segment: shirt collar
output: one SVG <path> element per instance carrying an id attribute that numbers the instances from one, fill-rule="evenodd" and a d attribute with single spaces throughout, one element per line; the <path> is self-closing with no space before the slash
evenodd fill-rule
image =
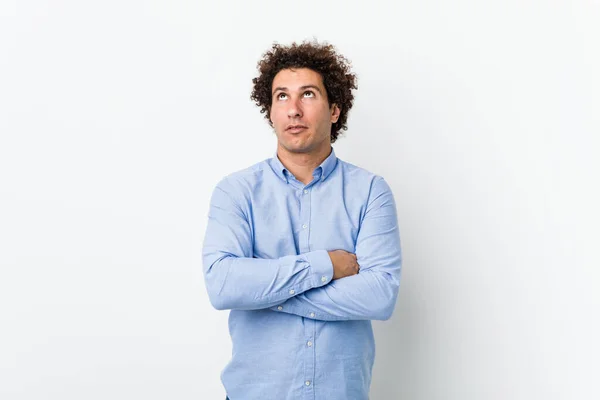
<path id="1" fill-rule="evenodd" d="M 313 176 L 318 176 L 319 173 L 320 175 L 319 179 L 322 181 L 326 179 L 329 175 L 335 168 L 337 164 L 338 159 L 336 155 L 333 147 L 331 147 L 331 151 L 329 155 L 313 172 Z M 277 150 L 274 154 L 270 161 L 271 166 L 276 175 L 278 176 L 287 183 L 289 183 L 289 177 L 291 174 L 287 169 L 281 162 L 277 155 Z"/>

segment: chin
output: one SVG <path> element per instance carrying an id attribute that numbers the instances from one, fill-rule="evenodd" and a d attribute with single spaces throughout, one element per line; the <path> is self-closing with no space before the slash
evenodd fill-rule
<path id="1" fill-rule="evenodd" d="M 312 149 L 308 146 L 303 146 L 291 145 L 287 145 L 289 146 L 284 146 L 289 152 L 296 153 L 305 153 L 310 151 Z"/>
<path id="2" fill-rule="evenodd" d="M 287 151 L 295 153 L 303 153 L 311 151 L 314 147 L 309 143 L 299 143 L 281 142 L 282 147 L 284 147 Z"/>
<path id="3" fill-rule="evenodd" d="M 285 135 L 282 137 L 278 138 L 279 142 L 282 146 L 290 151 L 294 151 L 296 152 L 308 150 L 312 148 L 313 144 L 310 138 L 302 137 L 299 136 L 291 137 L 289 135 Z"/>

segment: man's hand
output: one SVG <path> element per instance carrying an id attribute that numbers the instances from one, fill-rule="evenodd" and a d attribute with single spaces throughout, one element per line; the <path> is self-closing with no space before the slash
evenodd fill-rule
<path id="1" fill-rule="evenodd" d="M 357 262 L 357 258 L 355 254 L 347 252 L 344 250 L 336 250 L 330 251 L 328 253 L 332 261 L 334 274 L 332 280 L 338 279 L 349 276 L 357 274 L 359 271 L 360 266 Z"/>

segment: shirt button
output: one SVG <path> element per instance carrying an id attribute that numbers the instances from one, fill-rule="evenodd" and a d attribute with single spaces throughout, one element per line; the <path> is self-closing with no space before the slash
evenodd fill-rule
<path id="1" fill-rule="evenodd" d="M 307 227 L 307 225 L 305 224 L 301 226 L 303 227 L 301 228 L 306 229 Z"/>
<path id="2" fill-rule="evenodd" d="M 304 190 L 304 194 L 308 194 L 310 192 L 308 190 Z"/>
<path id="3" fill-rule="evenodd" d="M 289 292 L 289 294 L 292 294 L 292 296 L 295 292 L 292 288 Z"/>
<path id="4" fill-rule="evenodd" d="M 315 317 L 315 313 L 313 312 L 312 312 L 309 314 L 311 318 L 314 318 Z"/>
<path id="5" fill-rule="evenodd" d="M 308 341 L 307 344 L 308 347 L 312 347 L 312 342 L 310 341 Z"/>
<path id="6" fill-rule="evenodd" d="M 326 276 L 322 276 L 321 280 L 322 282 L 326 282 L 327 281 L 327 277 Z"/>
<path id="7" fill-rule="evenodd" d="M 277 309 L 281 311 L 283 308 L 282 306 L 278 306 Z"/>
<path id="8" fill-rule="evenodd" d="M 311 382 L 307 380 L 305 383 L 306 386 L 310 386 Z"/>

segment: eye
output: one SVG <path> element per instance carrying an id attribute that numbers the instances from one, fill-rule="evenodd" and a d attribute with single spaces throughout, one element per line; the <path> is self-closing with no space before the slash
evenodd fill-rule
<path id="1" fill-rule="evenodd" d="M 283 98 L 282 97 L 282 96 L 286 96 L 287 99 L 287 94 L 285 93 L 280 93 L 277 95 L 277 99 L 280 100 L 285 99 Z"/>
<path id="2" fill-rule="evenodd" d="M 304 91 L 304 96 L 307 97 L 314 97 L 314 92 L 310 91 L 306 91 L 305 93 Z M 308 95 L 310 96 L 307 96 Z"/>

